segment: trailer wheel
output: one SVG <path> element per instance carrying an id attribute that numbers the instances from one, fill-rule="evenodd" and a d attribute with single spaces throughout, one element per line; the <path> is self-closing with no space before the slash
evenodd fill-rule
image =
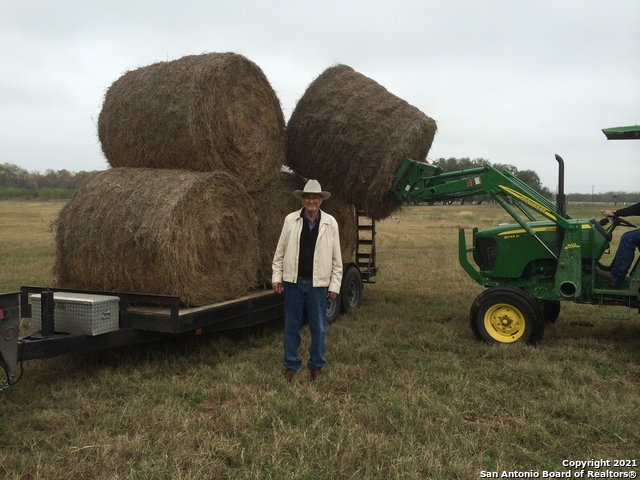
<path id="1" fill-rule="evenodd" d="M 343 279 L 340 294 L 341 302 L 341 311 L 344 313 L 348 313 L 352 310 L 356 309 L 361 305 L 363 286 L 361 275 L 357 268 L 351 266 L 347 271 Z"/>
<path id="2" fill-rule="evenodd" d="M 341 300 L 339 294 L 334 300 L 328 299 L 327 302 L 327 322 L 332 323 L 336 320 L 339 315 L 340 311 L 340 304 Z"/>
<path id="3" fill-rule="evenodd" d="M 537 300 L 541 306 L 543 313 L 544 318 L 547 323 L 555 323 L 559 315 L 561 307 L 560 301 L 546 300 Z"/>
<path id="4" fill-rule="evenodd" d="M 488 343 L 500 344 L 507 343 L 523 342 L 534 344 L 540 341 L 544 333 L 544 315 L 541 307 L 538 302 L 526 292 L 517 288 L 505 286 L 498 286 L 484 290 L 476 299 L 471 307 L 470 316 L 471 328 L 477 338 Z"/>

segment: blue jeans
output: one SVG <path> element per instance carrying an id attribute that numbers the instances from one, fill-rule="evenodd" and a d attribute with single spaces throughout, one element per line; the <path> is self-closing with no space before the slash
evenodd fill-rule
<path id="1" fill-rule="evenodd" d="M 640 248 L 640 229 L 635 229 L 624 233 L 621 237 L 619 245 L 611 265 L 611 276 L 615 283 L 618 285 L 623 282 L 632 263 L 634 258 L 636 248 Z"/>
<path id="2" fill-rule="evenodd" d="M 321 369 L 326 363 L 325 353 L 326 333 L 326 319 L 328 287 L 312 287 L 312 279 L 298 279 L 297 283 L 284 282 L 284 356 L 282 362 L 285 368 L 297 370 L 302 366 L 298 351 L 301 341 L 300 331 L 303 325 L 303 313 L 306 308 L 311 338 L 311 343 L 309 351 L 309 360 L 307 365 L 310 370 Z"/>

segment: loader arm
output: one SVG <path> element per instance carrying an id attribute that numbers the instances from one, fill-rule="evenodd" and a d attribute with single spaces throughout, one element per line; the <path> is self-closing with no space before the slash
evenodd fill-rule
<path id="1" fill-rule="evenodd" d="M 500 171 L 489 165 L 470 169 L 446 172 L 430 164 L 406 158 L 394 178 L 390 190 L 398 200 L 405 202 L 425 202 L 450 201 L 486 193 L 503 208 L 527 234 L 533 237 L 557 262 L 556 291 L 566 297 L 573 297 L 580 294 L 580 265 L 581 228 L 576 222 L 564 213 L 564 206 L 557 206 L 508 171 Z M 557 248 L 554 252 L 540 237 L 530 223 L 542 218 L 555 223 L 558 236 Z M 471 271 L 472 267 L 463 255 L 462 246 L 460 252 L 460 262 L 467 273 L 477 282 L 485 286 L 496 284 L 491 279 L 483 277 L 479 271 Z M 470 247 L 463 247 L 466 252 L 474 252 L 475 244 Z M 459 238 L 464 239 L 462 230 Z M 563 159 L 556 157 L 561 164 Z"/>
<path id="2" fill-rule="evenodd" d="M 536 217 L 532 212 L 536 212 L 564 228 L 568 227 L 568 222 L 554 204 L 514 175 L 506 171 L 500 171 L 489 165 L 475 168 L 444 173 L 438 168 L 423 162 L 405 159 L 394 179 L 390 189 L 400 201 L 407 202 L 424 201 L 428 202 L 449 201 L 482 194 L 488 194 L 497 202 L 526 230 L 525 221 L 510 205 L 515 205 L 530 222 Z"/>

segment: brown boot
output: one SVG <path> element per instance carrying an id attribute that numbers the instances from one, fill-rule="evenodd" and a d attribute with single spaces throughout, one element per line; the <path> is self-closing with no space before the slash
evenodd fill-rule
<path id="1" fill-rule="evenodd" d="M 324 378 L 324 375 L 321 370 L 322 369 L 313 369 L 315 370 L 310 370 L 310 379 L 313 381 L 318 380 L 322 380 L 320 379 Z"/>
<path id="2" fill-rule="evenodd" d="M 294 369 L 287 368 L 284 373 L 283 376 L 283 380 L 287 383 L 291 383 L 294 376 L 296 372 Z"/>
<path id="3" fill-rule="evenodd" d="M 606 271 L 601 269 L 600 267 L 596 266 L 596 271 L 599 276 L 607 280 L 610 286 L 612 287 L 616 287 L 617 285 L 612 276 L 610 271 Z"/>

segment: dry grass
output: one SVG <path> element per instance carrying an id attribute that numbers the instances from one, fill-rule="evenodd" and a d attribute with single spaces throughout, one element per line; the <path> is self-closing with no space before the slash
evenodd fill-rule
<path id="1" fill-rule="evenodd" d="M 468 309 L 480 287 L 466 277 L 455 260 L 457 227 L 492 226 L 503 219 L 500 207 L 482 206 L 414 207 L 379 223 L 378 248 L 380 273 L 374 285 L 366 285 L 362 307 L 329 326 L 327 377 L 315 385 L 301 372 L 290 386 L 280 382 L 281 328 L 278 321 L 246 331 L 26 363 L 23 381 L 0 396 L 0 476 L 10 479 L 69 478 L 121 479 L 171 478 L 298 479 L 356 478 L 463 479 L 480 478 L 480 472 L 566 470 L 561 462 L 567 459 L 640 459 L 640 325 L 636 311 L 629 322 L 601 321 L 597 307 L 568 304 L 539 346 L 488 347 L 475 341 L 468 324 Z M 302 352 L 309 346 L 308 332 L 304 329 Z"/>
<path id="2" fill-rule="evenodd" d="M 51 269 L 55 255 L 52 225 L 60 210 L 67 203 L 63 201 L 37 202 L 13 201 L 0 201 L 0 272 L 0 291 L 10 291 L 18 289 L 22 284 L 51 284 L 52 280 Z"/>

